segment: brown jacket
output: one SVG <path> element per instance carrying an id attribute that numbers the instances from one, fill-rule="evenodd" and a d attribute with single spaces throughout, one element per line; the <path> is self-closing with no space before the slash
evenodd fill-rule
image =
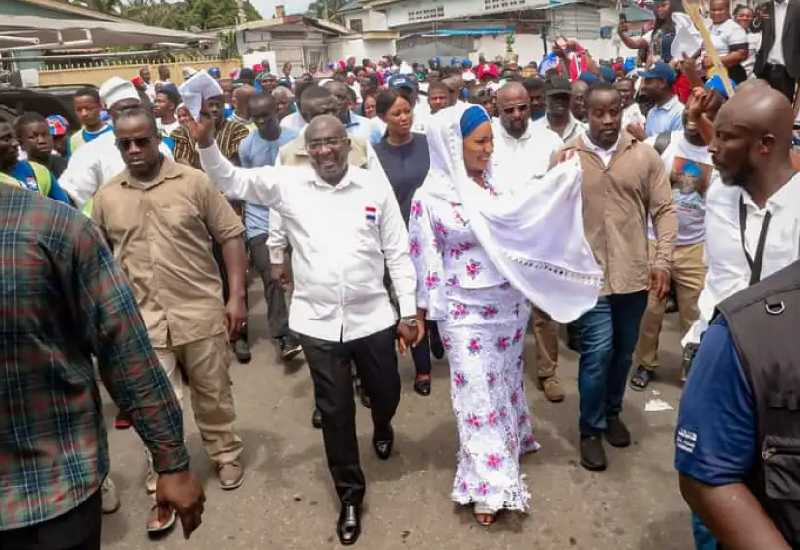
<path id="1" fill-rule="evenodd" d="M 604 271 L 603 295 L 630 293 L 648 289 L 650 267 L 671 270 L 673 243 L 677 233 L 678 223 L 669 180 L 662 161 L 658 154 L 650 145 L 637 141 L 628 132 L 624 132 L 607 168 L 597 155 L 585 146 L 581 135 L 565 145 L 561 152 L 576 152 L 579 156 L 583 174 L 582 191 L 585 234 L 597 260 Z M 649 258 L 647 233 L 648 216 L 652 219 L 657 238 L 655 258 Z"/>

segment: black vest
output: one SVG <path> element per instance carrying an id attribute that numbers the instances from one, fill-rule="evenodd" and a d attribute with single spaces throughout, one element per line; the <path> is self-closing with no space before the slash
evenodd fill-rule
<path id="1" fill-rule="evenodd" d="M 759 457 L 745 482 L 785 538 L 795 548 L 800 547 L 800 260 L 759 283 L 725 300 L 718 307 L 728 324 L 736 350 L 753 393 L 757 420 Z"/>

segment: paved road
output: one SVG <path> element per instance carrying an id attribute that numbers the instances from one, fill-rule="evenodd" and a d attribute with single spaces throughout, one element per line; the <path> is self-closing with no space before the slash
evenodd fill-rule
<path id="1" fill-rule="evenodd" d="M 590 474 L 577 463 L 577 424 L 576 355 L 562 346 L 560 373 L 569 394 L 562 404 L 549 404 L 531 382 L 526 386 L 542 451 L 524 458 L 523 467 L 533 496 L 529 515 L 505 514 L 489 530 L 476 525 L 468 509 L 455 506 L 448 498 L 454 472 L 457 437 L 450 402 L 447 360 L 434 362 L 433 394 L 425 399 L 412 392 L 413 368 L 408 358 L 401 359 L 403 395 L 395 422 L 396 442 L 392 460 L 383 463 L 374 456 L 370 443 L 370 419 L 367 411 L 358 405 L 359 440 L 368 489 L 359 548 L 369 550 L 414 549 L 614 549 L 683 550 L 692 548 L 688 512 L 678 492 L 672 461 L 675 411 L 644 412 L 647 400 L 662 399 L 676 409 L 679 397 L 678 366 L 680 360 L 675 319 L 668 319 L 662 341 L 662 371 L 647 393 L 627 392 L 624 416 L 633 434 L 634 444 L 628 449 L 608 448 L 609 470 Z M 104 520 L 103 547 L 108 550 L 191 549 L 197 550 L 262 549 L 313 550 L 339 547 L 335 532 L 338 505 L 326 467 L 320 433 L 310 426 L 313 389 L 303 360 L 283 365 L 266 335 L 265 306 L 260 289 L 253 285 L 251 320 L 253 360 L 249 365 L 232 365 L 239 431 L 247 446 L 243 458 L 247 471 L 245 485 L 235 492 L 220 491 L 190 413 L 185 416 L 193 468 L 205 484 L 208 499 L 202 527 L 185 543 L 179 529 L 158 540 L 149 540 L 143 528 L 150 502 L 143 489 L 145 471 L 142 445 L 133 431 L 110 431 L 112 475 L 120 491 L 122 509 Z M 110 427 L 114 410 L 110 403 L 105 409 Z M 528 350 L 534 349 L 529 335 Z"/>

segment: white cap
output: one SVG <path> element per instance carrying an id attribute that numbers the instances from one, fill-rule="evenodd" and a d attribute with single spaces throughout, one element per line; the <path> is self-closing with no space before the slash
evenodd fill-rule
<path id="1" fill-rule="evenodd" d="M 111 108 L 117 101 L 128 99 L 142 100 L 139 95 L 133 84 L 129 81 L 116 76 L 107 80 L 100 86 L 99 93 L 100 97 L 106 108 Z"/>

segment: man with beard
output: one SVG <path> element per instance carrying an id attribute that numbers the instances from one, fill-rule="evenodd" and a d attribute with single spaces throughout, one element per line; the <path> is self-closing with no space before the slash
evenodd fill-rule
<path id="1" fill-rule="evenodd" d="M 700 318 L 691 337 L 706 331 L 682 397 L 677 426 L 675 463 L 684 499 L 725 548 L 789 548 L 798 546 L 794 476 L 781 477 L 782 465 L 792 469 L 791 449 L 775 442 L 795 442 L 796 410 L 792 402 L 796 393 L 796 352 L 780 357 L 793 345 L 797 324 L 792 291 L 797 285 L 796 269 L 788 268 L 770 280 L 779 282 L 785 292 L 775 296 L 773 282 L 743 290 L 798 260 L 800 236 L 800 179 L 790 160 L 793 112 L 787 97 L 761 81 L 741 86 L 734 97 L 721 108 L 715 120 L 715 136 L 709 148 L 722 182 L 713 182 L 706 196 L 708 273 L 700 301 Z M 749 301 L 764 316 L 744 331 L 739 320 Z M 761 357 L 752 355 L 752 338 L 747 333 L 755 334 Z M 707 326 L 713 312 L 718 306 L 724 317 Z"/>
<path id="2" fill-rule="evenodd" d="M 545 116 L 546 112 L 545 87 L 545 83 L 543 79 L 536 77 L 527 78 L 522 82 L 527 91 L 530 102 L 530 116 L 533 121 L 538 120 Z"/>
<path id="3" fill-rule="evenodd" d="M 556 133 L 544 127 L 535 128 L 530 118 L 530 98 L 523 84 L 516 82 L 511 82 L 501 87 L 497 94 L 497 103 L 500 119 L 495 119 L 492 124 L 494 137 L 493 170 L 500 175 L 501 181 L 510 181 L 521 178 L 528 181 L 533 176 L 543 175 L 547 170 L 555 153 L 563 146 L 563 141 Z M 558 347 L 557 324 L 543 311 L 534 309 L 533 326 L 537 344 L 537 386 L 544 391 L 546 397 L 549 401 L 558 402 L 564 400 L 564 392 L 556 375 Z"/>
<path id="4" fill-rule="evenodd" d="M 581 465 L 588 470 L 604 470 L 607 464 L 602 436 L 614 447 L 628 447 L 631 441 L 630 433 L 620 417 L 628 373 L 649 291 L 661 301 L 669 291 L 673 244 L 678 226 L 669 183 L 662 161 L 653 148 L 636 140 L 621 130 L 622 103 L 619 93 L 609 84 L 597 81 L 587 93 L 589 128 L 586 133 L 567 144 L 560 155 L 565 158 L 577 154 L 581 164 L 585 233 L 595 257 L 604 270 L 604 286 L 596 306 L 578 320 L 580 336 L 579 383 L 580 405 Z M 646 237 L 648 219 L 652 221 L 658 239 L 652 255 L 649 251 Z"/>

